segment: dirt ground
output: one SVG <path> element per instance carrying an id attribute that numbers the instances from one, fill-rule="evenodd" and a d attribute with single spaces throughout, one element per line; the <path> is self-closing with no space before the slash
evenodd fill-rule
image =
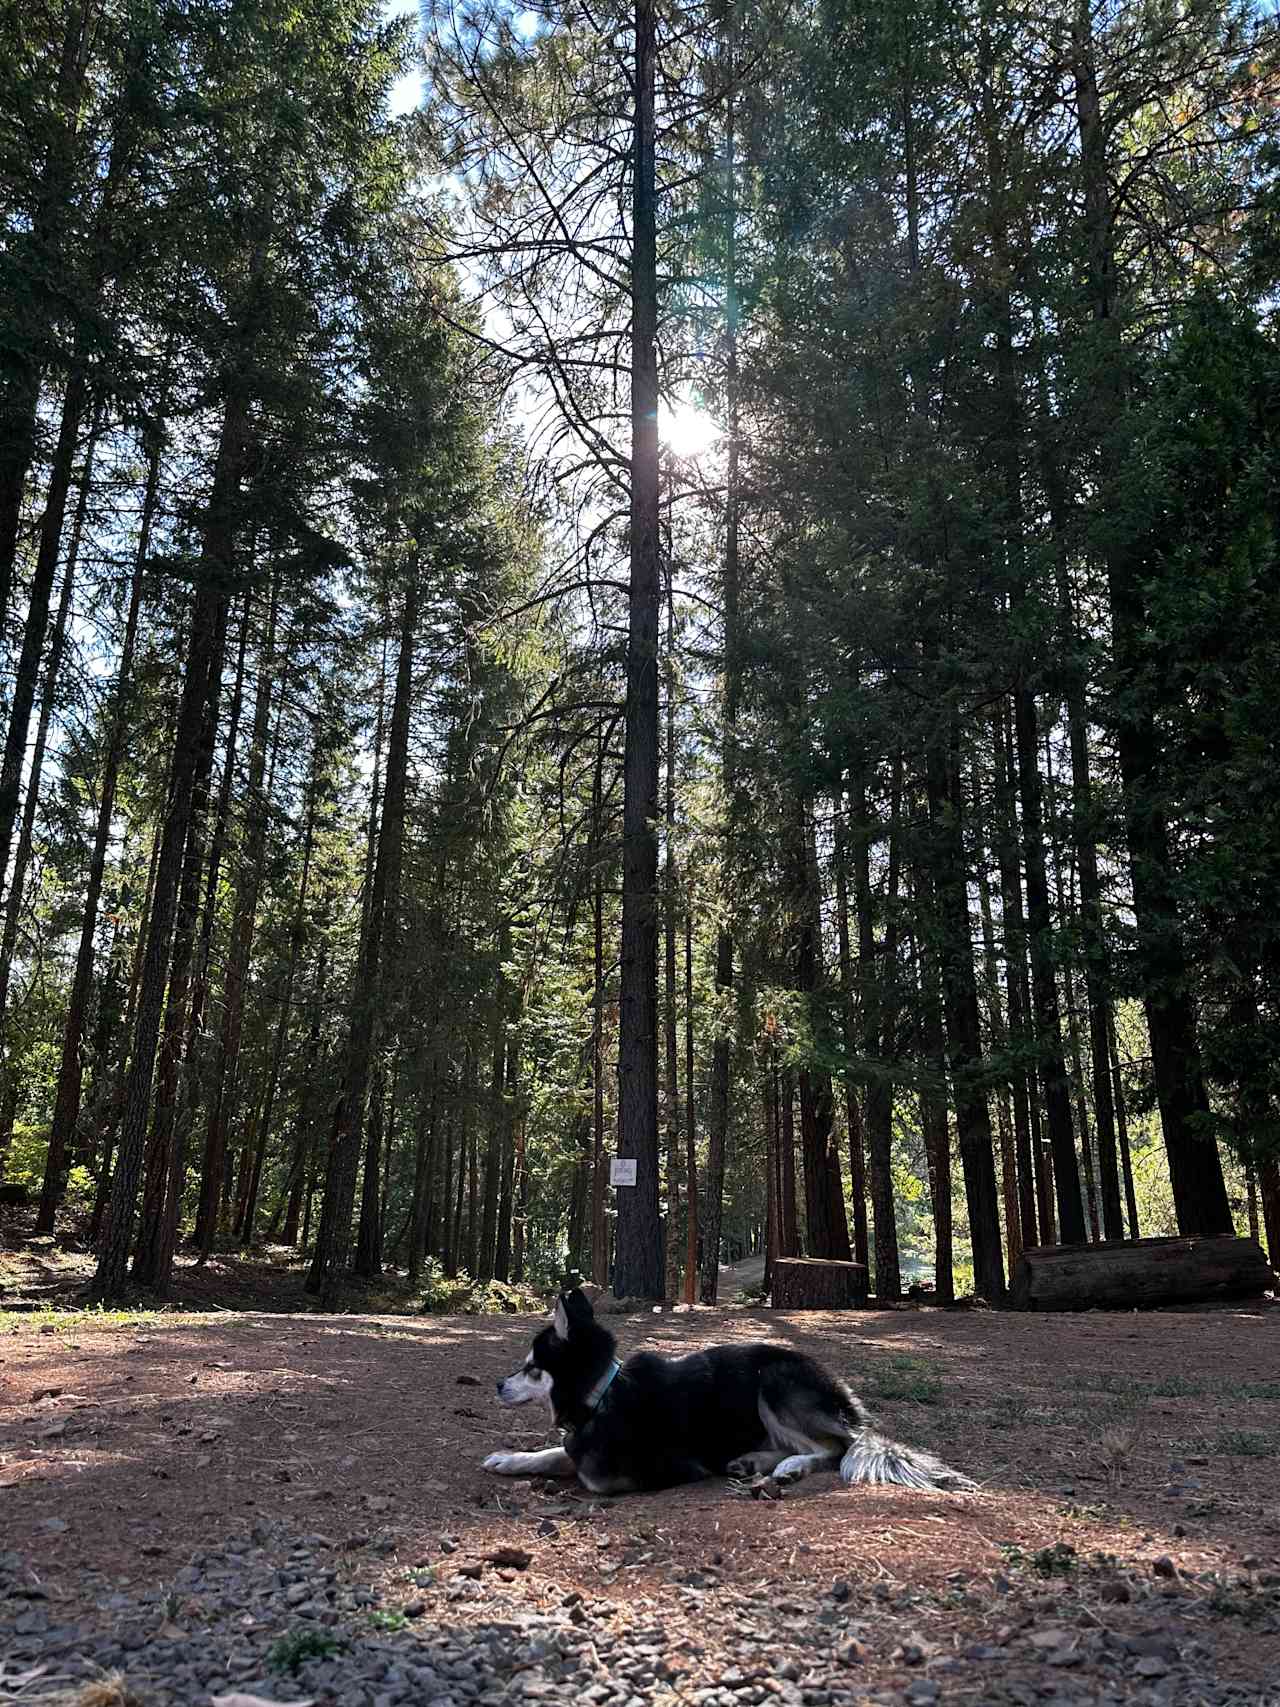
<path id="1" fill-rule="evenodd" d="M 427 1615 L 465 1621 L 468 1603 L 444 1595 L 460 1569 L 525 1607 L 564 1606 L 581 1594 L 606 1616 L 659 1615 L 691 1689 L 762 1656 L 773 1667 L 789 1641 L 804 1660 L 815 1638 L 814 1607 L 850 1603 L 862 1613 L 858 1689 L 907 1688 L 907 1701 L 1080 1699 L 1212 1700 L 1214 1687 L 1235 1685 L 1231 1701 L 1280 1700 L 1280 1306 L 1137 1315 L 1031 1316 L 922 1310 L 794 1315 L 744 1307 L 637 1315 L 612 1321 L 624 1353 L 644 1345 L 672 1354 L 717 1341 L 773 1336 L 815 1354 L 846 1376 L 897 1438 L 933 1449 L 982 1483 L 979 1495 L 935 1496 L 811 1479 L 777 1501 L 754 1500 L 717 1483 L 606 1503 L 560 1485 L 497 1481 L 478 1467 L 490 1450 L 545 1441 L 541 1419 L 497 1407 L 492 1385 L 524 1357 L 530 1318 L 179 1314 L 98 1326 L 90 1317 L 14 1320 L 0 1337 L 0 1532 L 71 1613 L 92 1616 L 94 1571 L 124 1584 L 174 1571 L 196 1546 L 258 1519 L 287 1521 L 349 1555 L 390 1606 L 438 1581 Z M 1127 1683 L 1119 1696 L 1071 1696 L 1088 1676 Z M 744 1623 L 743 1596 L 767 1588 L 770 1617 Z M 994 1677 L 1030 1693 L 992 1694 Z M 1172 1688 L 1191 1676 L 1200 1695 Z"/>

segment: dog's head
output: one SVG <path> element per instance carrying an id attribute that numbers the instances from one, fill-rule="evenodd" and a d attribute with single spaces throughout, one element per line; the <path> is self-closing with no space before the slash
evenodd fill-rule
<path id="1" fill-rule="evenodd" d="M 499 1402 L 512 1407 L 535 1401 L 551 1405 L 553 1388 L 572 1382 L 582 1369 L 584 1342 L 590 1338 L 595 1327 L 593 1310 L 589 1299 L 577 1288 L 563 1292 L 557 1301 L 551 1323 L 536 1336 L 521 1369 L 496 1383 Z"/>

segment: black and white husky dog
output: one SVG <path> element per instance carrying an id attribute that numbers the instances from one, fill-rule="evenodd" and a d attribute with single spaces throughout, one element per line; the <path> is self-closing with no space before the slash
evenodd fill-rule
<path id="1" fill-rule="evenodd" d="M 576 1289 L 561 1294 L 551 1324 L 538 1333 L 522 1368 L 497 1383 L 498 1400 L 510 1407 L 538 1401 L 548 1405 L 563 1436 L 563 1446 L 533 1452 L 496 1452 L 485 1459 L 483 1468 L 502 1475 L 576 1476 L 592 1493 L 610 1495 L 660 1489 L 717 1475 L 791 1483 L 821 1470 L 837 1470 L 845 1483 L 892 1483 L 923 1490 L 973 1490 L 977 1484 L 931 1455 L 887 1440 L 872 1430 L 867 1413 L 849 1388 L 809 1357 L 784 1346 L 764 1342 L 718 1347 L 672 1359 L 644 1351 L 619 1364 L 614 1336 L 596 1320 L 588 1297 Z"/>

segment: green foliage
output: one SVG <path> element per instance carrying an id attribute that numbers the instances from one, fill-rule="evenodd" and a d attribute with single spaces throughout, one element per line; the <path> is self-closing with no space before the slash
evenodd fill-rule
<path id="1" fill-rule="evenodd" d="M 311 1629 L 300 1629 L 279 1637 L 268 1652 L 268 1663 L 273 1670 L 294 1675 L 307 1660 L 323 1660 L 332 1658 L 346 1649 L 348 1644 L 344 1639 L 326 1631 Z"/>
<path id="2" fill-rule="evenodd" d="M 868 1397 L 881 1400 L 905 1400 L 928 1405 L 941 1403 L 944 1384 L 934 1369 L 923 1359 L 905 1354 L 878 1358 L 869 1366 L 862 1385 Z"/>

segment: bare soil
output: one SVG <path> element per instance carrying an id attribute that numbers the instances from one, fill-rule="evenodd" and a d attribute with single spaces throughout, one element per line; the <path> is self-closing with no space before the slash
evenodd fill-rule
<path id="1" fill-rule="evenodd" d="M 496 1481 L 478 1467 L 490 1450 L 545 1442 L 542 1419 L 497 1408 L 492 1386 L 525 1355 L 530 1318 L 185 1314 L 98 1324 L 91 1317 L 12 1318 L 0 1338 L 0 1541 L 36 1572 L 64 1618 L 102 1619 L 100 1582 L 162 1581 L 197 1550 L 257 1522 L 318 1534 L 389 1609 L 425 1595 L 416 1629 L 494 1617 L 494 1600 L 532 1612 L 586 1607 L 605 1633 L 660 1619 L 673 1669 L 668 1689 L 641 1698 L 712 1702 L 780 1694 L 784 1700 L 1280 1702 L 1280 1306 L 1128 1315 L 1028 1316 L 921 1309 L 802 1315 L 742 1307 L 643 1314 L 612 1321 L 624 1354 L 643 1345 L 673 1354 L 718 1341 L 773 1336 L 812 1353 L 846 1376 L 897 1438 L 932 1449 L 983 1483 L 979 1495 L 933 1496 L 811 1479 L 776 1501 L 751 1499 L 719 1483 L 605 1503 L 562 1485 Z"/>

